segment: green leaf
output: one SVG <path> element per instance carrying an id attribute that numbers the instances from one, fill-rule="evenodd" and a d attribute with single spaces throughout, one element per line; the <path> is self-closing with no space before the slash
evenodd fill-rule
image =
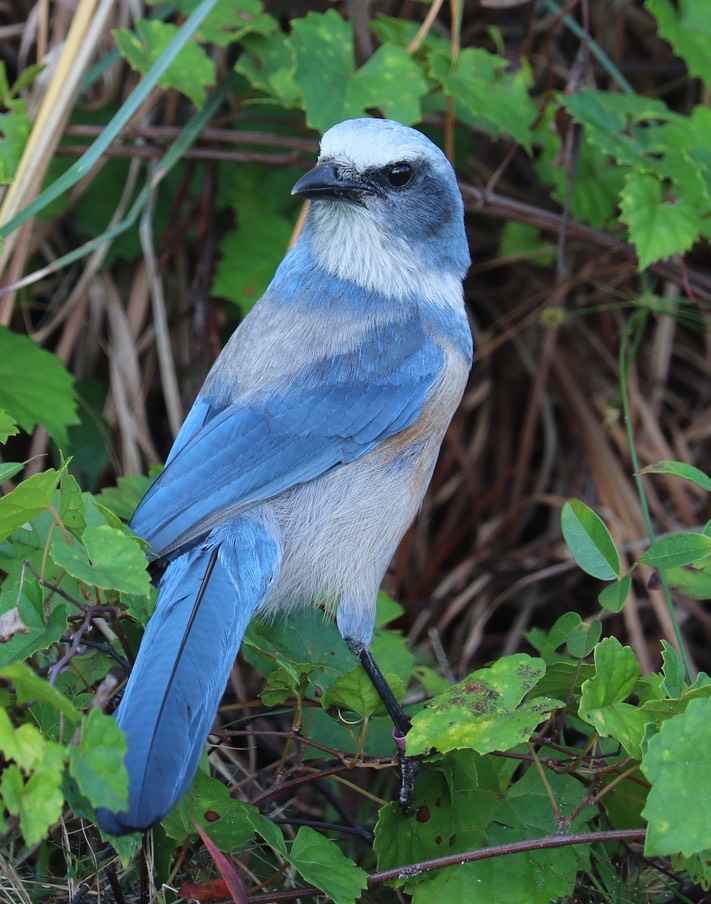
<path id="1" fill-rule="evenodd" d="M 641 759 L 641 747 L 646 724 L 651 718 L 635 706 L 624 702 L 635 689 L 640 675 L 639 664 L 631 648 L 621 645 L 615 637 L 609 637 L 600 642 L 595 649 L 595 675 L 583 683 L 579 711 L 580 718 L 593 726 L 602 737 L 613 737 L 621 743 L 629 755 L 637 759 Z"/>
<path id="2" fill-rule="evenodd" d="M 649 465 L 641 469 L 640 474 L 660 474 L 677 476 L 694 483 L 706 491 L 711 492 L 711 477 L 701 470 L 691 465 L 678 461 L 664 460 Z"/>
<path id="3" fill-rule="evenodd" d="M 681 566 L 699 561 L 711 554 L 711 538 L 703 533 L 679 531 L 656 542 L 640 557 L 640 562 L 655 568 L 665 568 Z"/>
<path id="4" fill-rule="evenodd" d="M 636 246 L 640 269 L 644 270 L 652 263 L 667 259 L 672 255 L 686 253 L 698 237 L 701 224 L 701 213 L 687 197 L 676 201 L 663 200 L 663 184 L 655 174 L 632 171 L 627 175 L 621 198 L 621 220 L 628 225 L 630 241 Z"/>
<path id="5" fill-rule="evenodd" d="M 26 112 L 24 101 L 16 99 L 8 111 L 0 114 L 0 173 L 0 185 L 9 185 L 13 180 L 30 132 L 31 121 Z"/>
<path id="6" fill-rule="evenodd" d="M 138 504 L 149 488 L 156 476 L 163 469 L 152 466 L 149 476 L 137 474 L 118 478 L 116 487 L 107 487 L 93 497 L 95 501 L 115 514 L 120 518 L 127 520 L 131 518 Z"/>
<path id="7" fill-rule="evenodd" d="M 711 785 L 711 698 L 691 700 L 686 710 L 662 723 L 657 734 L 650 738 L 642 764 L 642 769 L 652 784 L 643 814 L 649 822 L 645 846 L 646 856 L 661 856 L 678 853 L 687 857 L 711 847 L 711 810 L 699 795 Z"/>
<path id="8" fill-rule="evenodd" d="M 260 692 L 259 697 L 266 706 L 273 707 L 281 704 L 289 698 L 294 696 L 303 697 L 310 673 L 317 667 L 312 663 L 303 663 L 295 664 L 281 661 L 275 669 L 269 674 L 267 686 L 264 690 Z"/>
<path id="9" fill-rule="evenodd" d="M 38 346 L 28 337 L 14 333 L 4 327 L 0 327 L 0 405 L 25 431 L 30 432 L 39 424 L 45 427 L 56 442 L 61 446 L 67 443 L 67 427 L 78 422 L 73 379 L 67 372 L 59 359 Z"/>
<path id="10" fill-rule="evenodd" d="M 383 704 L 375 688 L 363 669 L 359 667 L 341 675 L 331 687 L 325 690 L 321 701 L 323 706 L 327 710 L 337 707 L 349 710 L 364 718 L 370 717 L 377 712 L 384 712 Z M 405 687 L 402 680 L 398 675 L 388 674 L 385 678 L 396 699 L 401 700 L 404 695 Z"/>
<path id="11" fill-rule="evenodd" d="M 324 13 L 308 12 L 305 17 L 293 20 L 292 33 L 287 43 L 294 52 L 296 63 L 294 79 L 303 96 L 308 126 L 322 133 L 343 119 L 359 115 L 363 110 L 349 108 L 347 102 L 348 86 L 354 70 L 354 58 L 352 28 L 335 10 L 328 10 Z"/>
<path id="12" fill-rule="evenodd" d="M 0 443 L 5 443 L 10 436 L 16 435 L 19 431 L 15 419 L 10 416 L 5 410 L 0 409 Z"/>
<path id="13" fill-rule="evenodd" d="M 128 775 L 123 760 L 127 750 L 125 735 L 114 720 L 97 709 L 92 709 L 84 722 L 79 743 L 70 747 L 69 768 L 81 791 L 95 807 L 103 806 L 118 812 L 125 807 L 128 797 Z"/>
<path id="14" fill-rule="evenodd" d="M 692 75 L 704 80 L 707 88 L 711 88 L 711 12 L 707 0 L 680 0 L 677 10 L 669 0 L 645 0 L 645 6 L 657 20 L 659 33 L 672 45 L 676 54 L 685 61 Z"/>
<path id="15" fill-rule="evenodd" d="M 672 864 L 673 870 L 677 873 L 687 873 L 692 883 L 700 886 L 706 893 L 711 887 L 711 848 L 700 852 L 685 858 L 681 855 L 672 856 Z"/>
<path id="16" fill-rule="evenodd" d="M 48 649 L 52 643 L 57 642 L 67 629 L 69 605 L 55 596 L 49 608 L 44 605 L 39 587 L 31 578 L 27 577 L 21 591 L 16 586 L 0 593 L 0 620 L 4 621 L 8 618 L 15 628 L 0 645 L 0 667 L 16 662 L 22 662 L 38 651 Z M 36 595 L 37 606 L 34 599 Z"/>
<path id="17" fill-rule="evenodd" d="M 38 515 L 46 511 L 51 502 L 60 476 L 58 471 L 52 469 L 35 475 L 20 483 L 13 491 L 0 498 L 0 540 L 7 538 L 18 528 L 24 525 Z"/>
<path id="18" fill-rule="evenodd" d="M 590 508 L 579 500 L 573 499 L 565 502 L 561 511 L 561 528 L 566 543 L 577 564 L 588 574 L 602 580 L 612 580 L 620 577 L 620 562 L 618 553 L 608 529 L 600 517 Z"/>
<path id="19" fill-rule="evenodd" d="M 581 623 L 581 617 L 576 612 L 567 612 L 558 618 L 547 634 L 536 628 L 526 633 L 526 638 L 534 647 L 545 661 L 550 658 L 561 645 L 566 642 L 571 633 L 576 630 Z"/>
<path id="20" fill-rule="evenodd" d="M 350 83 L 348 93 L 350 103 L 358 106 L 363 110 L 371 107 L 381 109 L 387 117 L 409 125 L 419 122 L 422 118 L 421 100 L 430 89 L 421 68 L 405 48 L 384 42 L 359 70 L 355 72 Z"/>
<path id="21" fill-rule="evenodd" d="M 427 703 L 424 710 L 413 716 L 413 726 L 407 737 L 409 754 L 414 755 L 425 753 L 434 748 L 441 752 L 459 748 L 471 747 L 479 753 L 487 753 L 493 750 L 507 750 L 527 740 L 535 727 L 547 718 L 551 711 L 562 704 L 555 700 L 540 697 L 522 703 L 524 697 L 544 675 L 546 668 L 543 660 L 531 658 L 525 653 L 502 658 L 489 668 L 478 670 L 450 689 Z"/>
<path id="22" fill-rule="evenodd" d="M 224 47 L 242 40 L 246 35 L 254 33 L 268 35 L 278 30 L 278 23 L 272 16 L 264 12 L 261 0 L 221 0 L 211 11 L 200 26 L 197 33 L 202 42 Z M 190 15 L 198 5 L 199 0 L 179 0 L 175 5 L 184 15 Z"/>
<path id="23" fill-rule="evenodd" d="M 353 904 L 362 897 L 362 892 L 367 886 L 367 873 L 356 865 L 340 851 L 337 845 L 322 834 L 307 826 L 302 826 L 299 830 L 288 854 L 288 860 L 298 871 L 305 880 L 319 888 L 337 904 Z"/>
<path id="24" fill-rule="evenodd" d="M 594 619 L 590 622 L 582 622 L 571 632 L 566 641 L 566 647 L 571 656 L 582 659 L 590 654 L 600 638 L 602 631 L 602 622 L 598 619 Z"/>
<path id="25" fill-rule="evenodd" d="M 28 462 L 7 462 L 0 465 L 0 483 L 11 479 L 23 470 L 27 463 Z"/>
<path id="26" fill-rule="evenodd" d="M 302 95 L 294 80 L 296 69 L 296 58 L 291 46 L 289 37 L 280 31 L 268 37 L 252 35 L 247 37 L 244 42 L 247 51 L 240 54 L 235 65 L 235 70 L 246 78 L 252 87 L 272 97 L 285 109 L 302 107 Z"/>
<path id="27" fill-rule="evenodd" d="M 605 587 L 598 595 L 598 600 L 602 608 L 610 612 L 616 613 L 620 612 L 629 596 L 631 588 L 631 576 L 625 575 L 620 580 L 613 582 Z"/>
<path id="28" fill-rule="evenodd" d="M 256 808 L 243 802 L 232 800 L 224 783 L 213 778 L 201 769 L 197 774 L 188 792 L 171 810 L 161 824 L 170 837 L 181 841 L 195 832 L 194 820 L 200 824 L 219 848 L 224 851 L 242 848 L 253 840 L 255 831 L 253 822 L 262 819 L 270 824 L 279 836 L 280 830 L 259 813 Z"/>
<path id="29" fill-rule="evenodd" d="M 212 295 L 225 298 L 238 304 L 243 314 L 248 312 L 259 299 L 273 277 L 276 268 L 284 256 L 293 228 L 291 221 L 282 215 L 262 209 L 259 213 L 245 217 L 245 225 L 226 233 L 219 243 L 219 257 L 211 290 Z"/>
<path id="30" fill-rule="evenodd" d="M 507 71 L 510 62 L 481 48 L 465 48 L 453 62 L 450 55 L 435 51 L 428 55 L 430 76 L 443 87 L 445 93 L 461 103 L 465 109 L 470 120 L 496 138 L 503 134 L 511 136 L 529 151 L 532 142 L 531 126 L 537 114 L 536 108 L 529 95 L 528 86 L 529 77 L 525 65 L 513 74 Z"/>
<path id="31" fill-rule="evenodd" d="M 539 230 L 527 224 L 510 220 L 505 223 L 501 235 L 499 250 L 500 256 L 524 257 L 537 266 L 548 267 L 555 263 L 556 253 L 555 246 L 550 242 L 544 240 Z"/>
<path id="32" fill-rule="evenodd" d="M 189 42 L 170 65 L 159 81 L 159 85 L 165 89 L 175 88 L 192 100 L 196 107 L 200 108 L 204 105 L 206 98 L 205 88 L 216 84 L 216 74 L 215 65 L 203 48 L 193 42 Z M 137 34 L 125 29 L 117 29 L 112 32 L 119 51 L 132 67 L 144 75 L 158 59 L 179 30 L 178 26 L 156 20 L 138 19 L 135 24 Z"/>
<path id="33" fill-rule="evenodd" d="M 536 851 L 435 870 L 423 875 L 408 875 L 407 865 L 438 856 L 554 833 L 559 830 L 550 806 L 551 793 L 564 814 L 571 813 L 583 801 L 585 790 L 569 775 L 546 774 L 547 788 L 536 769 L 529 769 L 521 780 L 509 787 L 511 777 L 516 768 L 515 762 L 492 757 L 478 757 L 469 750 L 446 755 L 437 765 L 437 771 L 424 769 L 418 780 L 417 795 L 418 808 L 412 816 L 406 818 L 396 803 L 381 809 L 374 835 L 379 869 L 404 867 L 405 890 L 420 904 L 479 901 L 541 904 L 564 899 L 572 892 L 577 872 L 588 858 L 585 849 L 560 848 L 554 851 Z M 587 807 L 573 821 L 571 831 L 583 830 L 591 813 Z"/>
<path id="34" fill-rule="evenodd" d="M 702 561 L 675 568 L 665 568 L 665 575 L 670 587 L 693 599 L 704 600 L 711 599 L 711 558 L 708 557 Z"/>
<path id="35" fill-rule="evenodd" d="M 74 729 L 81 722 L 81 714 L 62 693 L 39 677 L 24 662 L 17 662 L 0 669 L 0 677 L 10 681 L 14 688 L 18 704 L 31 703 L 35 701 L 48 704 L 64 717 Z"/>
<path id="36" fill-rule="evenodd" d="M 86 527 L 82 537 L 82 544 L 76 543 L 72 545 L 56 543 L 52 545 L 50 553 L 56 564 L 87 585 L 129 593 L 148 594 L 150 585 L 150 577 L 148 573 L 146 559 L 137 541 L 121 530 L 105 525 Z"/>
<path id="37" fill-rule="evenodd" d="M 0 749 L 7 760 L 13 760 L 25 774 L 30 774 L 42 760 L 45 752 L 46 741 L 35 726 L 30 723 L 24 723 L 15 728 L 5 710 L 0 709 Z"/>
<path id="38" fill-rule="evenodd" d="M 679 654 L 666 640 L 662 640 L 662 656 L 663 666 L 662 670 L 664 677 L 664 689 L 668 696 L 672 698 L 680 698 L 686 687 L 685 679 L 686 677 L 684 665 Z"/>
<path id="39" fill-rule="evenodd" d="M 40 841 L 52 824 L 58 820 L 61 814 L 64 798 L 61 788 L 64 768 L 64 747 L 52 741 L 46 741 L 41 764 L 25 781 L 16 765 L 10 765 L 4 770 L 0 787 L 0 794 L 8 811 L 12 814 L 19 817 L 21 829 L 26 845 L 33 845 Z"/>

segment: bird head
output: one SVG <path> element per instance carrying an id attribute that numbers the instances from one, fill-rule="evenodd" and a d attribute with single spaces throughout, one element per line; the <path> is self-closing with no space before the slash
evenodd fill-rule
<path id="1" fill-rule="evenodd" d="M 388 294 L 402 295 L 417 287 L 418 275 L 446 274 L 461 281 L 470 263 L 464 226 L 462 201 L 453 169 L 442 151 L 420 132 L 393 121 L 363 118 L 342 122 L 324 133 L 318 164 L 298 181 L 291 192 L 311 200 L 306 237 L 318 262 L 335 275 Z"/>

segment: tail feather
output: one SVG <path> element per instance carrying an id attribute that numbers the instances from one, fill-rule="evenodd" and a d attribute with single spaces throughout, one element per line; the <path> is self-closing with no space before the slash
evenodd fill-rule
<path id="1" fill-rule="evenodd" d="M 129 797 L 127 810 L 116 814 L 102 807 L 97 814 L 100 827 L 111 835 L 146 829 L 158 822 L 176 801 L 185 794 L 197 770 L 198 763 L 244 633 L 253 614 L 266 597 L 278 567 L 278 548 L 270 532 L 258 521 L 243 519 L 210 535 L 205 544 L 182 555 L 168 566 L 160 584 L 157 608 L 148 625 L 117 716 L 117 722 L 126 734 L 128 747 L 125 762 L 129 775 Z"/>

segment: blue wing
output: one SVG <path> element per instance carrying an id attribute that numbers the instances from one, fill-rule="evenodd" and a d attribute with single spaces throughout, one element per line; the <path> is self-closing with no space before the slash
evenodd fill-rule
<path id="1" fill-rule="evenodd" d="M 318 361 L 299 373 L 281 392 L 259 400 L 238 401 L 216 412 L 206 399 L 199 398 L 179 435 L 180 449 L 171 453 L 167 467 L 142 500 L 132 520 L 132 528 L 149 543 L 154 556 L 163 556 L 194 544 L 212 528 L 249 507 L 361 457 L 417 420 L 441 371 L 444 358 L 443 349 L 424 332 L 417 318 L 378 330 L 378 348 L 361 349 Z"/>

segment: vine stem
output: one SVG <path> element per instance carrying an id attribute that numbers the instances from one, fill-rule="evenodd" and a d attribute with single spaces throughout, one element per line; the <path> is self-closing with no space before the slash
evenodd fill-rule
<path id="1" fill-rule="evenodd" d="M 646 836 L 646 829 L 622 829 L 584 833 L 557 834 L 469 851 L 429 860 L 371 874 L 367 880 L 368 888 L 374 888 L 387 882 L 408 879 L 429 871 L 502 856 L 580 844 L 591 844 L 597 842 L 606 842 L 643 841 Z M 267 902 L 288 901 L 304 897 L 310 894 L 317 895 L 323 894 L 316 888 L 284 890 L 263 895 L 259 894 L 250 897 L 251 904 L 267 904 Z"/>
<path id="2" fill-rule="evenodd" d="M 596 842 L 625 841 L 642 841 L 646 836 L 646 829 L 624 829 L 584 833 L 557 834 L 484 848 L 425 861 L 372 874 L 368 879 L 369 888 L 390 881 L 412 877 L 422 873 L 451 866 L 507 855 L 531 851 L 562 847 L 578 844 L 590 844 Z"/>
<path id="3" fill-rule="evenodd" d="M 639 464 L 632 421 L 629 397 L 627 390 L 629 372 L 631 361 L 636 357 L 636 346 L 627 354 L 628 343 L 632 339 L 640 337 L 647 317 L 647 311 L 639 311 L 630 318 L 623 331 L 620 341 L 618 362 L 620 389 L 624 418 L 624 422 L 635 482 L 650 542 L 655 542 L 655 535 Z M 657 569 L 664 597 L 673 627 L 678 647 L 689 684 L 693 681 L 692 668 L 686 645 L 677 616 L 666 575 L 663 569 Z"/>

